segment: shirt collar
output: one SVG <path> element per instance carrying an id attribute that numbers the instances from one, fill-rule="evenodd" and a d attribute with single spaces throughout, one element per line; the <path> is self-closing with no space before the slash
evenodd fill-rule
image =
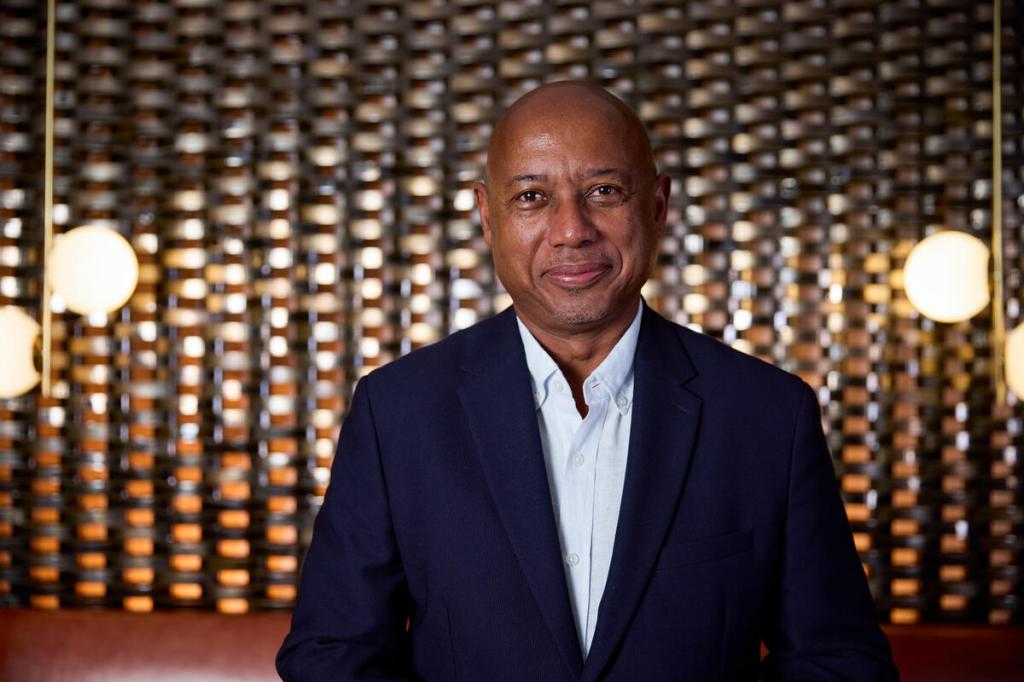
<path id="1" fill-rule="evenodd" d="M 633 367 L 644 305 L 638 303 L 638 310 L 632 322 L 603 361 L 584 382 L 584 395 L 589 405 L 600 394 L 608 398 L 623 415 L 627 413 L 632 401 L 633 389 Z M 536 407 L 540 409 L 549 394 L 549 385 L 556 380 L 565 381 L 561 371 L 551 357 L 517 316 L 517 322 L 526 357 L 528 369 L 530 373 Z"/>

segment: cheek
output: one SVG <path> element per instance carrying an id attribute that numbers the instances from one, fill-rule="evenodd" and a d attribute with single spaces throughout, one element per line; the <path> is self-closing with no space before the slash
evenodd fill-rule
<path id="1" fill-rule="evenodd" d="M 492 257 L 499 275 L 504 280 L 511 279 L 515 281 L 524 280 L 529 277 L 533 259 L 528 245 L 519 238 L 509 235 L 502 235 L 499 239 L 496 235 L 492 248 Z"/>
<path id="2" fill-rule="evenodd" d="M 604 234 L 620 254 L 624 260 L 629 260 L 633 256 L 644 249 L 644 240 L 641 226 L 634 221 L 624 220 L 609 225 Z"/>
<path id="3" fill-rule="evenodd" d="M 509 224 L 496 239 L 495 249 L 500 249 L 503 253 L 503 259 L 508 262 L 526 263 L 532 261 L 538 249 L 543 247 L 543 241 L 540 237 L 540 231 L 530 224 Z"/>
<path id="4" fill-rule="evenodd" d="M 642 227 L 637 226 L 636 231 L 625 237 L 619 242 L 618 249 L 623 262 L 624 268 L 636 271 L 647 269 L 658 248 L 658 240 L 650 234 L 644 234 Z"/>

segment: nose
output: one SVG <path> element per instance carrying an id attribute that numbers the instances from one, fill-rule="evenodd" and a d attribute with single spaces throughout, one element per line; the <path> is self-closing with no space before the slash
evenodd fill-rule
<path id="1" fill-rule="evenodd" d="M 557 202 L 551 215 L 551 222 L 548 227 L 547 239 L 550 247 L 563 247 L 577 248 L 594 242 L 597 238 L 597 229 L 588 213 L 586 206 L 574 198 Z"/>

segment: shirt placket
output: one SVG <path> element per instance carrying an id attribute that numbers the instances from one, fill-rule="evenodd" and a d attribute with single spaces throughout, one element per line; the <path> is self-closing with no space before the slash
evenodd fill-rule
<path id="1" fill-rule="evenodd" d="M 600 391 L 591 386 L 589 379 L 584 391 L 588 406 L 588 413 L 573 435 L 565 468 L 565 475 L 571 491 L 574 517 L 572 547 L 567 556 L 567 563 L 572 575 L 572 581 L 577 607 L 581 641 L 585 651 L 590 620 L 596 617 L 596 605 L 591 603 L 591 591 L 593 548 L 593 527 L 597 462 L 601 431 L 607 407 L 607 402 Z"/>

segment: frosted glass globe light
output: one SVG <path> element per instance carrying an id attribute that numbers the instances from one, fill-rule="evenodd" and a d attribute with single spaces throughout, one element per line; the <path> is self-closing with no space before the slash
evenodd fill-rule
<path id="1" fill-rule="evenodd" d="M 68 309 L 81 314 L 106 313 L 117 309 L 126 303 L 134 291 L 138 281 L 139 267 L 135 251 L 126 239 L 110 228 L 94 226 L 82 226 L 54 237 L 54 245 L 46 265 L 50 275 L 53 291 L 60 295 Z"/>
<path id="2" fill-rule="evenodd" d="M 904 287 L 911 303 L 922 315 L 939 322 L 958 322 L 968 319 L 981 311 L 990 301 L 988 266 L 990 253 L 988 247 L 975 236 L 955 231 L 945 231 L 931 235 L 917 244 L 908 256 L 904 269 Z"/>
<path id="3" fill-rule="evenodd" d="M 1024 399 L 1024 324 L 1020 324 L 1007 335 L 1005 347 L 1005 366 L 1007 385 L 1018 397 Z"/>
<path id="4" fill-rule="evenodd" d="M 30 390 L 39 382 L 41 375 L 35 369 L 33 358 L 33 347 L 40 330 L 39 324 L 21 309 L 13 306 L 2 306 L 0 310 L 0 398 L 11 398 L 22 394 Z"/>

